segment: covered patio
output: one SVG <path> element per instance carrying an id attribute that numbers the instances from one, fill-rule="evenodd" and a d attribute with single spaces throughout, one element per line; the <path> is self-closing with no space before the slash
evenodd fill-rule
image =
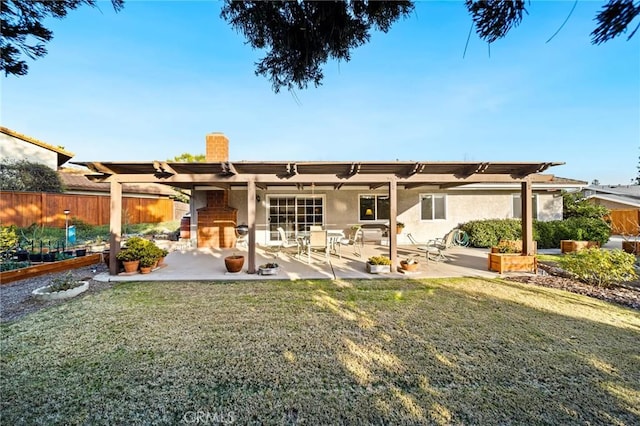
<path id="1" fill-rule="evenodd" d="M 110 183 L 110 275 L 118 275 L 116 257 L 120 249 L 122 224 L 122 185 L 126 183 L 158 183 L 186 189 L 199 196 L 202 208 L 198 208 L 192 197 L 191 210 L 191 246 L 201 248 L 179 256 L 198 258 L 222 256 L 235 242 L 235 227 L 241 223 L 248 228 L 245 269 L 246 274 L 256 274 L 259 265 L 268 262 L 258 245 L 265 242 L 256 238 L 258 227 L 261 235 L 277 234 L 276 227 L 263 209 L 257 214 L 259 194 L 295 193 L 314 194 L 314 188 L 321 187 L 333 194 L 345 192 L 372 191 L 382 192 L 388 203 L 386 207 L 386 225 L 390 233 L 385 246 L 380 246 L 370 253 L 363 252 L 359 258 L 332 259 L 328 267 L 316 268 L 314 274 L 332 278 L 361 276 L 365 274 L 363 266 L 370 255 L 385 255 L 391 259 L 391 271 L 396 271 L 403 255 L 394 234 L 400 212 L 398 199 L 400 191 L 420 189 L 441 191 L 469 184 L 515 184 L 520 187 L 521 201 L 523 254 L 533 254 L 532 213 L 532 184 L 550 182 L 554 176 L 539 174 L 550 167 L 565 164 L 558 162 L 433 162 L 411 161 L 376 162 L 248 161 L 228 162 L 228 140 L 221 134 L 207 135 L 207 163 L 186 163 L 161 161 L 139 162 L 77 162 L 96 173 L 87 177 L 93 180 Z M 327 213 L 319 224 L 327 226 L 357 207 L 357 201 L 343 197 L 341 210 Z M 308 230 L 308 224 L 296 223 L 286 231 L 296 237 L 300 233 Z M 296 276 L 301 265 L 283 265 L 283 272 Z M 216 274 L 214 269 L 208 269 L 201 278 L 209 278 Z M 348 233 L 347 226 L 353 223 L 342 222 L 340 228 Z M 233 194 L 235 207 L 229 205 L 229 194 Z M 212 237 L 220 246 L 208 245 Z M 207 246 L 217 248 L 205 254 Z M 453 258 L 449 263 L 455 264 L 457 260 Z"/>

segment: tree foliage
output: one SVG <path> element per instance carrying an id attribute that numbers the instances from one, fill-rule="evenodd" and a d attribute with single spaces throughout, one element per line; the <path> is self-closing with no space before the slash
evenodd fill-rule
<path id="1" fill-rule="evenodd" d="M 26 75 L 28 71 L 28 66 L 22 58 L 22 54 L 34 59 L 44 56 L 47 52 L 44 43 L 49 42 L 53 37 L 53 33 L 42 24 L 45 19 L 51 17 L 60 19 L 65 17 L 69 11 L 85 4 L 94 7 L 98 4 L 95 0 L 2 0 L 0 6 L 1 36 L 0 41 L 0 70 L 4 71 L 6 75 Z M 116 11 L 120 10 L 124 4 L 124 0 L 111 0 L 113 6 Z M 34 43 L 29 39 L 36 39 Z"/>
<path id="2" fill-rule="evenodd" d="M 388 32 L 395 22 L 410 15 L 414 9 L 414 1 L 268 1 L 238 1 L 226 0 L 220 16 L 244 36 L 251 48 L 264 50 L 266 54 L 256 65 L 256 74 L 266 76 L 271 82 L 275 93 L 282 89 L 306 88 L 310 83 L 319 87 L 323 78 L 322 66 L 330 59 L 349 61 L 352 50 L 369 42 L 372 31 Z M 1 0 L 2 38 L 0 44 L 2 61 L 0 67 L 6 74 L 25 75 L 29 69 L 20 55 L 25 54 L 34 59 L 46 54 L 44 43 L 52 40 L 52 33 L 41 24 L 48 17 L 63 18 L 69 11 L 83 5 L 96 6 L 97 0 Z M 491 43 L 507 35 L 510 30 L 520 24 L 527 12 L 528 0 L 464 0 L 472 19 L 477 33 L 484 40 Z M 640 14 L 640 0 L 607 0 L 594 19 L 597 24 L 591 35 L 593 44 L 601 44 L 626 32 Z M 124 0 L 110 0 L 116 12 L 124 6 Z M 639 28 L 637 24 L 629 35 L 629 40 Z M 28 37 L 36 38 L 37 44 L 29 44 Z"/>
<path id="3" fill-rule="evenodd" d="M 178 156 L 176 156 L 172 159 L 170 159 L 167 161 L 178 162 L 190 163 L 195 162 L 205 162 L 206 158 L 204 154 L 196 154 L 196 155 L 185 152 Z"/>
<path id="4" fill-rule="evenodd" d="M 563 192 L 563 218 L 566 219 L 574 217 L 579 217 L 599 219 L 604 220 L 609 215 L 610 211 L 606 207 L 592 203 L 585 199 L 582 193 L 576 192 Z"/>
<path id="5" fill-rule="evenodd" d="M 7 191 L 51 192 L 56 193 L 64 192 L 61 180 L 56 171 L 43 164 L 22 160 L 20 161 L 3 161 L 0 165 L 0 177 L 1 189 Z"/>

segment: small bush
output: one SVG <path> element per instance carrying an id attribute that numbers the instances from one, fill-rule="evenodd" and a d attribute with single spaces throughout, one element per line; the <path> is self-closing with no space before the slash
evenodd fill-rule
<path id="1" fill-rule="evenodd" d="M 0 226 L 0 251 L 3 252 L 15 248 L 18 244 L 19 239 L 16 226 L 13 225 L 9 226 Z"/>
<path id="2" fill-rule="evenodd" d="M 0 263 L 0 272 L 3 272 L 12 270 L 25 268 L 30 266 L 30 262 L 26 261 L 5 261 Z"/>
<path id="3" fill-rule="evenodd" d="M 634 267 L 635 260 L 635 256 L 629 254 L 617 249 L 612 251 L 595 248 L 591 248 L 567 255 L 559 259 L 559 263 L 562 268 L 574 274 L 579 280 L 589 284 L 607 288 L 612 286 L 621 282 L 633 280 L 637 277 Z"/>
<path id="4" fill-rule="evenodd" d="M 81 285 L 80 281 L 75 278 L 71 272 L 67 272 L 66 274 L 60 277 L 52 279 L 52 283 L 49 287 L 49 292 L 56 292 L 69 290 L 73 288 L 77 287 Z"/>
<path id="5" fill-rule="evenodd" d="M 368 259 L 368 263 L 372 264 L 373 265 L 390 265 L 391 261 L 388 257 L 384 256 L 373 256 Z"/>

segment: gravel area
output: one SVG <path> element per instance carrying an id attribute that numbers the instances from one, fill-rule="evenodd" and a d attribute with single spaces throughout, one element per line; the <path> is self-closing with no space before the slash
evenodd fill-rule
<path id="1" fill-rule="evenodd" d="M 0 322 L 15 321 L 28 314 L 42 309 L 62 303 L 68 302 L 68 300 L 40 301 L 31 296 L 31 292 L 40 287 L 48 285 L 53 278 L 65 275 L 66 271 L 61 273 L 49 274 L 29 279 L 20 280 L 4 285 L 0 285 Z M 102 262 L 97 264 L 75 269 L 71 271 L 76 278 L 83 280 L 89 281 L 89 290 L 75 297 L 81 297 L 104 290 L 113 286 L 114 282 L 101 282 L 93 280 L 92 277 L 99 273 L 106 272 L 108 267 Z"/>
<path id="2" fill-rule="evenodd" d="M 568 277 L 567 273 L 561 269 L 553 266 L 540 263 L 539 267 L 544 273 L 536 275 L 517 275 L 505 277 L 507 280 L 547 287 L 560 289 L 571 292 L 588 296 L 627 307 L 640 310 L 640 281 L 628 282 L 616 287 L 604 288 L 586 284 Z"/>

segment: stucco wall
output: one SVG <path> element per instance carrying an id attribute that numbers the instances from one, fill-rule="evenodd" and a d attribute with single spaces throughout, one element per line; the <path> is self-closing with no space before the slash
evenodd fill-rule
<path id="1" fill-rule="evenodd" d="M 420 219 L 420 194 L 442 194 L 444 191 L 400 190 L 398 192 L 398 221 L 405 223 L 404 232 L 397 237 L 400 244 L 409 244 L 407 233 L 411 233 L 418 241 L 425 241 L 437 237 L 441 237 L 460 224 L 472 220 L 513 218 L 512 195 L 519 191 L 452 191 L 446 194 L 447 214 L 446 220 L 430 220 L 424 221 Z M 337 191 L 315 190 L 313 194 L 324 196 L 326 209 L 325 224 L 328 229 L 341 229 L 348 234 L 352 225 L 362 223 L 372 223 L 359 221 L 358 198 L 359 194 L 386 194 L 385 190 L 374 191 L 341 189 Z M 270 191 L 257 190 L 260 201 L 256 201 L 256 240 L 258 244 L 267 244 L 267 194 L 290 195 L 310 195 L 311 191 L 284 190 Z M 538 219 L 543 220 L 562 220 L 562 199 L 559 194 L 547 193 L 538 193 Z M 245 190 L 231 190 L 229 196 L 229 205 L 238 209 L 238 223 L 247 223 Z"/>
<path id="2" fill-rule="evenodd" d="M 26 160 L 43 164 L 54 170 L 57 170 L 57 154 L 52 151 L 3 133 L 0 133 L 0 160 L 12 159 L 13 160 Z"/>

